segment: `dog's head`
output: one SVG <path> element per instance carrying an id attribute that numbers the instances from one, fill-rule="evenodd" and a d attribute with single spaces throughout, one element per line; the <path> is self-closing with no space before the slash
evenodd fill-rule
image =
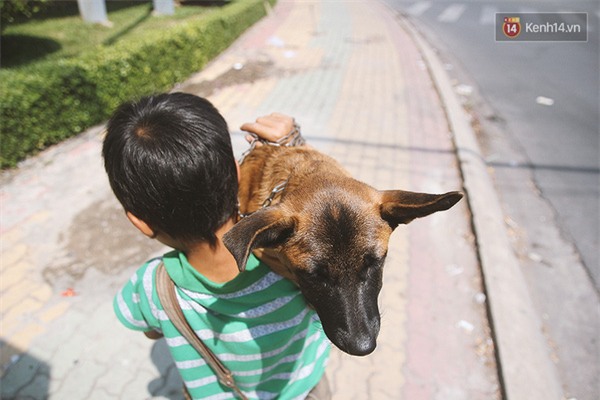
<path id="1" fill-rule="evenodd" d="M 357 181 L 351 180 L 343 186 L 324 187 L 313 191 L 303 188 L 287 194 L 280 204 L 260 210 L 243 219 L 224 236 L 224 243 L 235 258 L 240 269 L 244 269 L 251 251 L 261 248 L 276 250 L 281 263 L 274 268 L 276 272 L 295 282 L 309 303 L 313 306 L 320 317 L 325 332 L 331 341 L 342 350 L 352 355 L 367 355 L 375 349 L 380 326 L 380 317 L 377 298 L 382 286 L 382 271 L 387 252 L 389 236 L 397 226 L 438 211 L 447 210 L 459 201 L 463 194 L 457 192 L 435 195 L 402 191 L 378 191 Z"/>

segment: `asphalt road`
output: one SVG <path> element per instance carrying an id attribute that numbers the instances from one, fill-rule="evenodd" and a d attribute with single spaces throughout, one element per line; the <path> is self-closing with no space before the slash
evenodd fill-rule
<path id="1" fill-rule="evenodd" d="M 544 327 L 566 394 L 579 400 L 599 398 L 600 355 L 597 336 L 600 329 L 600 267 L 599 250 L 600 205 L 599 36 L 600 2 L 596 1 L 432 1 L 411 1 L 383 0 L 392 8 L 408 17 L 439 53 L 456 85 L 456 90 L 473 116 L 480 143 L 498 192 L 509 233 L 532 297 L 544 322 Z M 541 42 L 495 42 L 495 13 L 566 12 L 588 12 L 588 41 L 575 43 Z"/>
<path id="2" fill-rule="evenodd" d="M 487 148 L 489 165 L 498 168 L 527 168 L 532 170 L 537 188 L 555 210 L 563 235 L 575 245 L 596 287 L 600 291 L 599 226 L 600 133 L 599 110 L 599 60 L 598 21 L 599 5 L 598 1 L 526 2 L 474 1 L 465 2 L 443 1 L 403 1 L 387 0 L 388 4 L 411 17 L 455 68 L 453 72 L 462 81 L 473 80 L 471 86 L 477 90 L 487 109 L 479 110 L 483 119 L 501 124 L 517 154 L 504 159 L 492 148 Z M 588 12 L 588 43 L 529 42 L 525 43 L 496 42 L 494 36 L 495 12 L 556 12 L 561 11 Z M 493 139 L 483 137 L 489 145 Z M 462 90 L 469 91 L 469 87 L 461 86 Z"/>

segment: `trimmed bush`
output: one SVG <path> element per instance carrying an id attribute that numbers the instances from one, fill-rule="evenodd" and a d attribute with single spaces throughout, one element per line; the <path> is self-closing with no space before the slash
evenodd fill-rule
<path id="1" fill-rule="evenodd" d="M 209 61 L 230 45 L 241 33 L 265 15 L 263 0 L 245 0 L 236 2 L 196 22 L 189 22 L 130 41 L 119 43 L 110 47 L 102 47 L 75 58 L 45 63 L 17 71 L 0 71 L 0 127 L 2 135 L 0 143 L 0 164 L 2 168 L 15 166 L 18 161 L 33 153 L 76 134 L 89 127 L 105 120 L 120 103 L 146 95 L 167 90 L 204 66 Z"/>

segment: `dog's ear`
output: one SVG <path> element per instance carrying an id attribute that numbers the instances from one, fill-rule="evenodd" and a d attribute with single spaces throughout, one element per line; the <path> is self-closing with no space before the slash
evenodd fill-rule
<path id="1" fill-rule="evenodd" d="M 417 218 L 423 217 L 439 211 L 447 210 L 456 204 L 464 195 L 459 192 L 449 192 L 445 194 L 431 194 L 411 192 L 399 190 L 383 191 L 381 203 L 380 207 L 381 217 L 394 228 L 399 224 L 406 224 Z"/>
<path id="2" fill-rule="evenodd" d="M 223 240 L 226 247 L 234 257 L 241 272 L 244 271 L 251 251 L 257 248 L 271 248 L 276 247 L 282 244 L 294 233 L 296 221 L 293 217 L 284 216 L 282 212 L 273 207 L 262 209 L 244 218 L 235 225 L 224 235 Z"/>

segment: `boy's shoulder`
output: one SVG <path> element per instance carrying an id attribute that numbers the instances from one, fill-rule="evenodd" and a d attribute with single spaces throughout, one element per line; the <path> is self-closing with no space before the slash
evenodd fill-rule
<path id="1" fill-rule="evenodd" d="M 149 259 L 136 269 L 129 281 L 127 285 L 131 284 L 135 286 L 148 286 L 146 287 L 154 286 L 154 278 L 156 274 L 157 267 L 163 262 L 163 256 L 157 256 Z"/>

